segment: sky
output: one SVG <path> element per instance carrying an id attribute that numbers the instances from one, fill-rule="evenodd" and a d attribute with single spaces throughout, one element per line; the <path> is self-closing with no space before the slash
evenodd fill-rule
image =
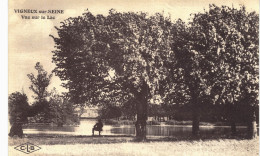
<path id="1" fill-rule="evenodd" d="M 170 14 L 173 20 L 180 18 L 183 20 L 188 21 L 191 13 L 203 12 L 205 8 L 208 9 L 209 4 L 224 5 L 237 8 L 242 4 L 246 6 L 247 11 L 254 11 L 259 12 L 259 4 L 258 0 L 193 0 L 134 0 L 130 1 L 122 0 L 73 0 L 75 1 L 67 0 L 21 0 L 17 1 L 13 0 L 9 0 L 8 19 L 8 94 L 18 91 L 23 91 L 29 97 L 29 102 L 33 102 L 32 93 L 29 88 L 30 84 L 30 80 L 28 79 L 27 74 L 32 73 L 36 74 L 36 70 L 34 68 L 36 62 L 40 62 L 49 74 L 55 68 L 55 64 L 52 61 L 52 51 L 55 49 L 53 39 L 49 35 L 57 35 L 56 29 L 53 27 L 55 26 L 59 27 L 60 22 L 70 17 L 80 16 L 87 9 L 94 14 L 100 14 L 107 15 L 110 9 L 113 8 L 121 12 L 133 11 L 135 12 L 142 11 L 151 14 L 158 12 L 168 15 Z M 64 14 L 55 14 L 55 19 L 22 19 L 21 15 L 51 15 L 49 14 L 23 14 L 15 13 L 14 9 L 28 9 L 47 10 L 64 10 Z M 60 79 L 54 75 L 48 90 L 50 90 L 54 87 L 61 92 L 66 91 L 61 85 Z"/>

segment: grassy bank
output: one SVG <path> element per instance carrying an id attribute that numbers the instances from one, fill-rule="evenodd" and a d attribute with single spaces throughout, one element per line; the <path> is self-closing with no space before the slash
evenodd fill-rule
<path id="1" fill-rule="evenodd" d="M 9 145 L 13 146 L 16 145 L 22 144 L 28 142 L 32 143 L 36 145 L 59 145 L 78 144 L 96 144 L 117 143 L 121 143 L 130 141 L 134 140 L 132 136 L 100 136 L 102 137 L 97 136 L 91 137 L 93 136 L 83 136 L 55 135 L 27 135 L 27 137 L 21 138 L 9 138 Z"/>
<path id="2" fill-rule="evenodd" d="M 41 150 L 34 152 L 34 154 L 39 155 L 108 155 L 150 155 L 154 156 L 161 155 L 190 155 L 219 155 L 254 156 L 258 155 L 259 153 L 258 147 L 259 145 L 258 139 L 249 140 L 245 139 L 224 138 L 212 139 L 205 139 L 201 138 L 193 139 L 186 137 L 187 138 L 166 137 L 168 138 L 152 137 L 148 138 L 148 142 L 135 142 L 134 137 L 126 136 L 105 136 L 101 137 L 81 136 L 58 136 L 54 137 L 48 136 L 31 136 L 23 139 L 15 138 L 9 139 L 9 152 L 13 155 L 25 155 L 18 151 L 14 150 L 14 147 L 27 142 L 40 146 Z"/>
<path id="3" fill-rule="evenodd" d="M 89 135 L 68 135 L 40 134 L 28 134 L 23 137 L 24 138 L 15 137 L 13 138 L 9 137 L 9 145 L 13 146 L 14 145 L 18 145 L 23 143 L 28 142 L 34 143 L 38 145 L 53 145 L 60 144 L 64 145 L 69 144 L 95 144 L 114 143 L 135 142 L 135 138 L 134 135 L 103 135 L 99 136 L 97 135 L 93 136 Z M 160 141 L 164 142 L 165 141 L 169 142 L 184 141 L 194 141 L 199 140 L 203 141 L 216 140 L 227 140 L 231 139 L 240 140 L 248 140 L 245 132 L 237 132 L 237 136 L 232 136 L 230 132 L 226 132 L 228 133 L 218 133 L 210 134 L 212 133 L 202 134 L 198 137 L 194 137 L 190 134 L 185 135 L 163 136 L 147 136 L 147 142 Z"/>

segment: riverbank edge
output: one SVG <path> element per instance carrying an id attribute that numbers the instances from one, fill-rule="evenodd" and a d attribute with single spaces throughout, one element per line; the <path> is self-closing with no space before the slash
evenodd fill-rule
<path id="1" fill-rule="evenodd" d="M 26 136 L 22 138 L 16 137 L 13 138 L 9 137 L 8 140 L 8 145 L 11 146 L 15 146 L 28 142 L 38 145 L 56 145 L 77 144 L 105 144 L 116 143 L 133 142 L 137 142 L 134 135 L 100 135 L 102 136 L 94 135 L 96 136 L 88 135 L 76 135 L 78 136 L 72 135 L 43 135 L 31 134 L 29 135 L 24 135 Z M 167 137 L 163 136 L 147 136 L 147 140 L 144 142 L 171 142 L 186 141 L 190 142 L 195 141 L 211 141 L 216 140 L 214 141 L 227 140 L 235 140 L 239 141 L 244 140 L 249 140 L 246 136 L 242 135 L 233 136 L 231 135 L 220 135 L 216 136 L 212 135 L 203 135 L 195 137 L 194 138 L 191 134 L 186 136 L 171 136 Z M 259 137 L 255 137 L 257 138 L 251 140 L 255 140 L 259 141 Z"/>

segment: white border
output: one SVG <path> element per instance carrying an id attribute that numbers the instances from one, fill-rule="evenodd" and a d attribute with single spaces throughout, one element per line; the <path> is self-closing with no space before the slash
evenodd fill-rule
<path id="1" fill-rule="evenodd" d="M 0 147 L 1 155 L 8 155 L 8 104 L 8 0 L 4 0 L 0 1 L 0 19 L 1 21 L 0 28 L 0 69 L 1 73 L 0 78 L 0 106 L 0 114 L 1 112 L 0 121 L 1 125 L 0 132 L 1 143 Z"/>

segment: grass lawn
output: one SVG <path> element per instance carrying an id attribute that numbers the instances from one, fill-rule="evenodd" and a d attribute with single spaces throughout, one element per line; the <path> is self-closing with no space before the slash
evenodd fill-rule
<path id="1" fill-rule="evenodd" d="M 37 145 L 41 147 L 41 149 L 30 154 L 31 155 L 84 155 L 88 156 L 103 155 L 118 155 L 122 156 L 129 155 L 137 155 L 135 156 L 143 155 L 156 156 L 183 155 L 187 156 L 194 155 L 209 155 L 243 156 L 255 156 L 259 155 L 259 149 L 258 151 L 259 143 L 258 138 L 251 140 L 235 138 L 214 138 L 202 137 L 194 139 L 189 137 L 184 138 L 174 137 L 148 137 L 147 142 L 135 142 L 134 137 L 130 136 L 103 136 L 99 137 L 85 136 L 43 136 L 31 135 L 24 138 L 9 138 L 9 155 L 26 155 L 23 153 L 15 150 L 14 147 L 27 142 Z"/>

